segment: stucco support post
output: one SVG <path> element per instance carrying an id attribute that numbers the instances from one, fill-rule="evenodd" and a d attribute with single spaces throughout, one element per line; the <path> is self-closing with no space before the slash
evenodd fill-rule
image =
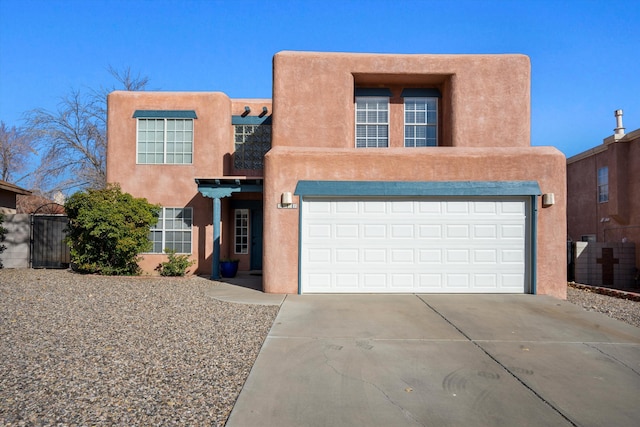
<path id="1" fill-rule="evenodd" d="M 212 270 L 211 279 L 216 280 L 220 279 L 220 269 L 219 265 L 220 261 L 220 237 L 221 233 L 220 229 L 221 213 L 221 203 L 220 198 L 214 196 L 213 201 L 213 247 L 212 266 Z"/>

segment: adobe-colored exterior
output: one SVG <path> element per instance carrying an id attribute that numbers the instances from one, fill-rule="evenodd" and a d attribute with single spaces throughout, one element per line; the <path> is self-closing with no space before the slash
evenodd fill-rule
<path id="1" fill-rule="evenodd" d="M 168 92 L 138 92 L 116 91 L 108 96 L 108 123 L 107 182 L 120 184 L 122 190 L 135 196 L 146 198 L 149 202 L 163 206 L 193 207 L 193 226 L 192 259 L 198 261 L 190 273 L 203 275 L 211 273 L 212 258 L 212 201 L 200 194 L 193 179 L 200 177 L 216 178 L 227 176 L 245 176 L 262 178 L 262 170 L 236 170 L 233 166 L 232 155 L 234 148 L 231 118 L 234 114 L 242 115 L 245 105 L 258 111 L 264 107 L 271 111 L 271 101 L 267 99 L 230 99 L 227 95 L 217 92 L 188 93 Z M 196 110 L 198 118 L 194 122 L 194 154 L 193 163 L 188 165 L 154 164 L 136 164 L 136 119 L 132 117 L 136 110 Z M 144 254 L 140 265 L 144 272 L 152 273 L 159 263 L 166 260 L 166 256 L 161 254 Z M 229 210 L 225 208 L 222 223 L 230 226 L 223 229 L 223 235 L 231 235 Z M 222 246 L 221 257 L 231 257 L 228 238 Z M 239 198 L 262 200 L 261 194 L 243 193 Z M 248 269 L 247 255 L 232 256 L 241 260 L 240 268 Z"/>
<path id="2" fill-rule="evenodd" d="M 255 112 L 265 106 L 271 111 L 269 100 L 231 100 L 221 93 L 139 93 L 113 92 L 109 98 L 109 140 L 107 181 L 121 183 L 123 190 L 167 206 L 190 206 L 194 208 L 193 245 L 198 274 L 210 274 L 212 261 L 212 200 L 199 195 L 194 178 L 206 179 L 263 176 L 263 193 L 235 193 L 229 198 L 221 198 L 222 232 L 221 256 L 229 251 L 227 236 L 233 231 L 224 225 L 231 219 L 227 203 L 238 197 L 263 198 L 263 289 L 271 293 L 299 293 L 300 209 L 280 209 L 283 193 L 295 193 L 300 181 L 375 182 L 536 182 L 541 193 L 554 193 L 555 205 L 543 207 L 540 197 L 535 197 L 534 258 L 535 292 L 564 298 L 566 294 L 565 230 L 566 224 L 565 157 L 553 147 L 530 147 L 530 62 L 524 55 L 396 55 L 290 52 L 280 52 L 274 56 L 272 147 L 265 157 L 264 171 L 236 171 L 228 164 L 233 152 L 233 128 L 229 117 L 241 114 L 245 105 Z M 194 122 L 194 161 L 192 165 L 136 165 L 136 121 L 132 117 L 134 110 L 154 110 L 195 110 L 198 118 Z M 441 95 L 438 118 L 438 147 L 405 148 L 401 91 L 406 88 L 436 88 Z M 360 87 L 388 89 L 391 93 L 389 105 L 388 148 L 355 148 L 355 90 Z M 162 259 L 163 255 L 146 255 L 142 267 L 149 272 Z M 300 206 L 300 197 L 294 194 L 294 205 Z"/>
<path id="3" fill-rule="evenodd" d="M 640 268 L 640 252 L 637 247 L 640 243 L 640 129 L 621 135 L 613 135 L 604 139 L 602 144 L 567 159 L 567 210 L 568 240 L 576 242 L 595 238 L 595 242 L 636 243 L 636 268 Z M 598 169 L 608 167 L 608 201 L 598 201 Z"/>

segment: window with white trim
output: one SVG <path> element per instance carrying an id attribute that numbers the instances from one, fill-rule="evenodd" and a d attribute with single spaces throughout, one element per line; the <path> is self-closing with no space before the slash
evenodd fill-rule
<path id="1" fill-rule="evenodd" d="M 404 147 L 424 147 L 437 146 L 437 122 L 438 98 L 434 97 L 408 97 L 404 99 L 404 115 L 405 119 L 404 132 Z"/>
<path id="2" fill-rule="evenodd" d="M 248 254 L 248 250 L 249 224 L 249 209 L 235 209 L 235 220 L 234 233 L 235 237 L 234 252 L 236 254 Z"/>
<path id="3" fill-rule="evenodd" d="M 193 119 L 155 118 L 137 118 L 137 164 L 191 164 L 193 156 Z"/>
<path id="4" fill-rule="evenodd" d="M 597 176 L 597 180 L 598 202 L 601 203 L 608 202 L 608 167 L 603 167 L 598 169 Z"/>
<path id="5" fill-rule="evenodd" d="M 186 208 L 162 208 L 156 225 L 151 227 L 149 238 L 153 244 L 152 253 L 164 253 L 165 249 L 175 250 L 177 253 L 192 254 L 192 229 L 193 217 L 192 208 L 188 207 Z"/>
<path id="6" fill-rule="evenodd" d="M 388 135 L 389 123 L 389 97 L 377 97 L 361 96 L 355 98 L 356 108 L 355 107 L 356 121 L 356 148 L 388 147 L 389 141 Z"/>

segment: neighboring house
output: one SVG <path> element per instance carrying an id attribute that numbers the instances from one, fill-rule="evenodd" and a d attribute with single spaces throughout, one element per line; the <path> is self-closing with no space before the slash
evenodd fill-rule
<path id="1" fill-rule="evenodd" d="M 17 196 L 22 195 L 31 195 L 31 192 L 25 189 L 19 187 L 13 184 L 0 180 L 0 213 L 9 214 L 15 214 L 17 205 L 16 200 Z"/>
<path id="2" fill-rule="evenodd" d="M 153 253 L 143 254 L 142 268 L 149 273 L 166 257 L 160 253 L 166 246 L 191 255 L 197 262 L 194 273 L 219 277 L 219 258 L 240 258 L 240 270 L 262 270 L 265 293 L 366 293 L 536 293 L 566 296 L 565 232 L 566 228 L 565 156 L 553 147 L 530 147 L 530 60 L 524 55 L 415 55 L 279 52 L 273 60 L 273 99 L 231 99 L 222 93 L 114 92 L 109 95 L 107 181 L 119 183 L 125 191 L 163 206 L 161 221 L 152 231 Z"/>
<path id="3" fill-rule="evenodd" d="M 615 110 L 617 125 L 612 135 L 604 139 L 602 144 L 567 159 L 567 229 L 569 242 L 592 242 L 592 247 L 597 251 L 589 255 L 588 266 L 586 256 L 581 264 L 580 259 L 576 259 L 576 280 L 596 285 L 629 287 L 637 282 L 637 270 L 640 265 L 640 252 L 637 247 L 640 242 L 640 129 L 626 134 L 622 122 L 622 110 Z M 587 248 L 587 244 L 578 244 L 578 251 Z M 583 278 L 587 268 L 589 269 L 587 278 Z"/>

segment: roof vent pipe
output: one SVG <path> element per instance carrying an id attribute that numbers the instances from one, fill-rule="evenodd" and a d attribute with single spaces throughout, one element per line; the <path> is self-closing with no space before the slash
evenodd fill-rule
<path id="1" fill-rule="evenodd" d="M 623 117 L 623 110 L 621 109 L 617 109 L 619 110 L 615 110 L 614 114 L 616 118 L 616 127 L 614 130 L 614 135 L 616 139 L 618 139 L 625 135 L 625 129 L 623 126 L 622 115 Z"/>

